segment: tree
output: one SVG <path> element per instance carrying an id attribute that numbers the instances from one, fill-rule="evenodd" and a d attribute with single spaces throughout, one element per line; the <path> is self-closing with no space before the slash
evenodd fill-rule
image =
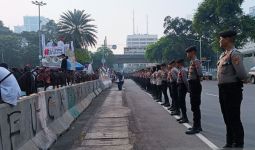
<path id="1" fill-rule="evenodd" d="M 19 37 L 12 34 L 13 35 L 2 35 L 1 33 L 0 38 L 0 46 L 1 58 L 1 62 L 3 62 L 7 63 L 10 67 L 13 66 L 20 66 L 21 61 L 22 57 L 21 55 L 18 55 L 21 49 L 20 43 L 20 39 Z"/>
<path id="2" fill-rule="evenodd" d="M 55 43 L 57 43 L 59 34 L 58 31 L 58 27 L 54 20 L 50 20 L 46 25 L 42 26 L 42 33 L 45 34 L 46 42 L 51 40 Z"/>
<path id="3" fill-rule="evenodd" d="M 166 16 L 164 20 L 164 29 L 165 27 L 164 34 L 166 35 L 161 38 L 155 43 L 151 45 L 150 45 L 146 48 L 145 57 L 149 60 L 155 62 L 167 62 L 170 60 L 182 58 L 186 58 L 186 56 L 185 49 L 190 46 L 195 45 L 198 49 L 199 47 L 199 42 L 198 42 L 194 40 L 200 39 L 198 35 L 194 30 L 192 26 L 192 22 L 193 21 L 182 18 L 171 18 L 170 16 Z M 202 56 L 212 60 L 214 64 L 216 60 L 215 52 L 213 52 L 211 47 L 207 43 L 207 39 L 202 38 Z M 199 56 L 199 52 L 198 50 L 198 54 Z"/>
<path id="4" fill-rule="evenodd" d="M 212 46 L 214 50 L 218 50 L 219 48 L 218 36 L 219 32 L 230 29 L 235 30 L 240 34 L 237 38 L 236 44 L 237 48 L 242 46 L 246 43 L 249 38 L 253 40 L 255 40 L 255 28 L 254 30 L 255 19 L 249 16 L 245 15 L 244 14 L 241 7 L 243 0 L 229 0 L 204 0 L 199 6 L 195 14 L 193 22 L 193 26 L 196 31 L 204 38 L 207 38 L 209 42 Z"/>
<path id="5" fill-rule="evenodd" d="M 73 11 L 68 11 L 64 13 L 61 16 L 59 24 L 58 23 L 59 28 L 59 32 L 65 36 L 66 40 L 70 41 L 74 41 L 74 47 L 77 48 L 86 48 L 90 46 L 95 46 L 97 42 L 96 40 L 97 36 L 95 34 L 97 33 L 96 26 L 92 24 L 89 24 L 94 20 L 90 18 L 91 16 L 90 14 L 86 14 L 84 10 L 76 10 L 76 9 L 72 12 Z"/>
<path id="6" fill-rule="evenodd" d="M 114 59 L 115 61 L 114 55 L 111 49 L 110 49 L 106 47 L 99 47 L 96 52 L 92 54 L 92 59 L 93 63 L 92 65 L 94 69 L 96 69 L 102 66 L 102 62 L 101 61 L 103 57 L 103 54 L 106 61 L 105 65 L 107 65 L 109 67 L 113 67 Z"/>
<path id="7" fill-rule="evenodd" d="M 39 50 L 38 41 L 38 32 L 22 32 L 20 35 L 24 44 L 22 44 L 22 48 L 21 49 L 20 54 L 22 58 L 22 63 L 21 63 L 23 66 L 27 64 L 30 64 L 34 66 L 39 65 L 39 60 L 38 55 L 39 57 L 39 53 L 38 48 Z"/>
<path id="8" fill-rule="evenodd" d="M 77 62 L 82 63 L 80 64 L 85 64 L 86 63 L 91 62 L 92 58 L 91 57 L 91 52 L 86 49 L 76 49 L 75 51 L 75 55 Z"/>

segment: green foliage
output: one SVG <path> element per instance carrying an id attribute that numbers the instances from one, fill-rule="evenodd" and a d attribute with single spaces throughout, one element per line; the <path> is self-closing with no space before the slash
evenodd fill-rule
<path id="1" fill-rule="evenodd" d="M 114 55 L 111 49 L 110 49 L 106 47 L 99 47 L 96 52 L 92 54 L 93 65 L 92 63 L 92 65 L 94 69 L 96 69 L 102 66 L 102 62 L 101 61 L 104 54 L 104 57 L 106 61 L 105 65 L 109 67 L 113 67 L 114 59 L 115 61 Z"/>
<path id="2" fill-rule="evenodd" d="M 45 34 L 45 41 L 47 42 L 52 40 L 54 43 L 57 43 L 59 34 L 58 31 L 58 27 L 54 20 L 50 20 L 46 25 L 42 26 L 41 32 L 44 34 Z"/>
<path id="3" fill-rule="evenodd" d="M 75 52 L 76 61 L 82 64 L 84 64 L 90 62 L 91 62 L 92 58 L 91 57 L 91 52 L 86 49 L 76 49 Z"/>
<path id="4" fill-rule="evenodd" d="M 22 32 L 20 35 L 22 39 L 23 45 L 21 49 L 22 63 L 21 62 L 22 66 L 23 66 L 27 64 L 32 64 L 33 66 L 37 66 L 39 65 L 39 61 L 38 57 L 39 55 L 38 36 L 38 32 Z"/>
<path id="5" fill-rule="evenodd" d="M 22 58 L 19 54 L 18 56 L 17 54 L 21 49 L 21 45 L 19 45 L 20 41 L 20 38 L 18 36 L 12 35 L 5 35 L 1 34 L 0 37 L 0 46 L 1 58 L 1 62 L 4 62 L 12 66 L 19 66 L 19 64 Z"/>
<path id="6" fill-rule="evenodd" d="M 255 40 L 255 28 L 254 30 L 255 19 L 245 15 L 244 14 L 241 7 L 243 0 L 216 0 L 218 1 L 212 0 L 204 0 L 200 5 L 197 10 L 194 17 L 193 24 L 194 29 L 204 38 L 208 39 L 209 44 L 211 44 L 214 50 L 218 50 L 219 48 L 219 35 L 218 37 L 219 32 L 226 30 L 233 29 L 231 30 L 236 30 L 239 34 L 237 38 L 236 46 L 239 47 L 243 46 L 247 41 L 250 37 L 253 40 Z"/>
<path id="7" fill-rule="evenodd" d="M 192 21 L 182 18 L 172 18 L 168 15 L 164 20 L 164 25 L 165 31 L 164 29 L 165 36 L 159 39 L 156 43 L 149 45 L 146 49 L 145 56 L 149 61 L 154 62 L 162 63 L 163 62 L 167 62 L 171 60 L 176 59 L 182 58 L 185 59 L 186 57 L 185 49 L 190 46 L 194 45 L 198 47 L 198 51 L 200 46 L 198 41 L 196 41 L 200 38 L 198 35 L 194 30 L 192 26 Z M 203 38 L 202 39 L 202 57 L 205 57 L 212 60 L 213 64 L 216 60 L 216 56 L 212 49 L 208 43 L 207 39 Z M 198 56 L 200 55 L 199 51 L 197 52 Z"/>
<path id="8" fill-rule="evenodd" d="M 86 14 L 84 10 L 76 10 L 76 9 L 72 12 L 73 11 L 68 11 L 64 13 L 61 16 L 59 24 L 58 22 L 59 29 L 59 33 L 65 36 L 65 39 L 68 41 L 73 41 L 74 43 L 74 47 L 77 48 L 86 48 L 90 46 L 95 46 L 97 42 L 96 40 L 97 36 L 95 34 L 97 33 L 96 26 L 92 24 L 89 24 L 94 20 L 90 18 L 91 16 L 90 14 Z"/>

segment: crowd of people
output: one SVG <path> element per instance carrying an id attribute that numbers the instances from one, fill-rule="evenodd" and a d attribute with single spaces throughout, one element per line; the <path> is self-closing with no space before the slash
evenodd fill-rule
<path id="1" fill-rule="evenodd" d="M 176 119 L 180 123 L 188 123 L 189 121 L 186 110 L 186 94 L 189 93 L 190 98 L 191 110 L 193 113 L 193 126 L 186 131 L 185 133 L 189 135 L 196 134 L 202 131 L 201 120 L 201 113 L 200 109 L 201 99 L 202 85 L 201 83 L 203 75 L 202 70 L 202 65 L 201 61 L 197 59 L 196 55 L 197 53 L 197 49 L 194 45 L 186 49 L 187 58 L 191 61 L 187 70 L 184 65 L 184 59 L 178 59 L 152 67 L 140 70 L 135 72 L 130 75 L 132 79 L 148 92 L 151 93 L 155 101 L 159 102 L 170 110 L 172 115 L 180 116 L 180 119 Z M 226 128 L 226 145 L 222 148 L 243 148 L 244 144 L 244 131 L 240 117 L 240 110 L 242 99 L 243 84 L 247 78 L 247 74 L 244 68 L 242 57 L 242 55 L 235 47 L 235 39 L 237 34 L 235 31 L 229 30 L 219 34 L 220 38 L 219 42 L 220 46 L 223 50 L 218 62 L 217 74 L 219 93 L 219 100 Z M 170 98 L 168 95 L 168 89 L 170 94 Z M 164 96 L 164 101 L 162 101 L 162 96 Z M 171 97 L 171 103 L 169 102 Z"/>
<path id="2" fill-rule="evenodd" d="M 50 87 L 54 89 L 56 88 L 74 84 L 98 79 L 100 74 L 96 71 L 92 74 L 88 74 L 83 71 L 76 71 L 66 70 L 67 66 L 66 59 L 63 59 L 61 66 L 61 68 L 37 67 L 33 68 L 31 65 L 27 65 L 23 68 L 9 68 L 6 63 L 1 63 L 0 66 L 0 103 L 6 103 L 12 106 L 16 106 L 18 99 L 22 96 L 29 96 L 30 94 L 37 93 L 40 88 L 44 90 Z"/>

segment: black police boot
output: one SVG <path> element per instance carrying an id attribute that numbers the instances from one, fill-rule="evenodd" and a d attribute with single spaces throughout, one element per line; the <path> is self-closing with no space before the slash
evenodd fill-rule
<path id="1" fill-rule="evenodd" d="M 199 133 L 201 131 L 197 128 L 192 128 L 192 129 L 185 132 L 187 135 L 191 135 Z"/>
<path id="2" fill-rule="evenodd" d="M 171 112 L 172 117 L 173 116 L 175 115 L 179 116 L 180 114 L 180 112 L 178 111 L 173 111 L 175 112 Z"/>
<path id="3" fill-rule="evenodd" d="M 169 103 L 165 103 L 164 105 L 165 107 L 169 107 L 171 105 Z"/>
<path id="4" fill-rule="evenodd" d="M 242 149 L 244 146 L 244 144 L 242 144 L 234 143 L 233 146 L 235 148 Z"/>
<path id="5" fill-rule="evenodd" d="M 187 119 L 186 117 L 179 121 L 180 124 L 187 123 L 189 123 L 188 117 Z"/>
<path id="6" fill-rule="evenodd" d="M 180 121 L 184 118 L 181 117 L 178 119 L 175 120 L 178 122 Z"/>
<path id="7" fill-rule="evenodd" d="M 196 128 L 196 126 L 195 129 L 198 129 L 200 132 L 203 131 L 201 127 Z M 195 127 L 190 127 L 192 128 L 188 128 L 188 130 L 193 130 L 194 128 Z"/>

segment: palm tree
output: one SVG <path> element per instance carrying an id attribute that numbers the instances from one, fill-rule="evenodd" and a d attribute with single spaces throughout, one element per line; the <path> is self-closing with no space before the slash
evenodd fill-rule
<path id="1" fill-rule="evenodd" d="M 60 34 L 64 35 L 65 39 L 70 41 L 71 39 L 74 43 L 74 47 L 77 48 L 86 48 L 90 46 L 96 46 L 97 40 L 96 42 L 97 36 L 95 35 L 97 32 L 97 27 L 94 25 L 89 23 L 95 20 L 90 18 L 91 15 L 84 12 L 84 10 L 76 10 L 76 9 L 72 12 L 73 11 L 68 11 L 64 13 L 61 16 L 60 21 L 58 25 Z"/>

